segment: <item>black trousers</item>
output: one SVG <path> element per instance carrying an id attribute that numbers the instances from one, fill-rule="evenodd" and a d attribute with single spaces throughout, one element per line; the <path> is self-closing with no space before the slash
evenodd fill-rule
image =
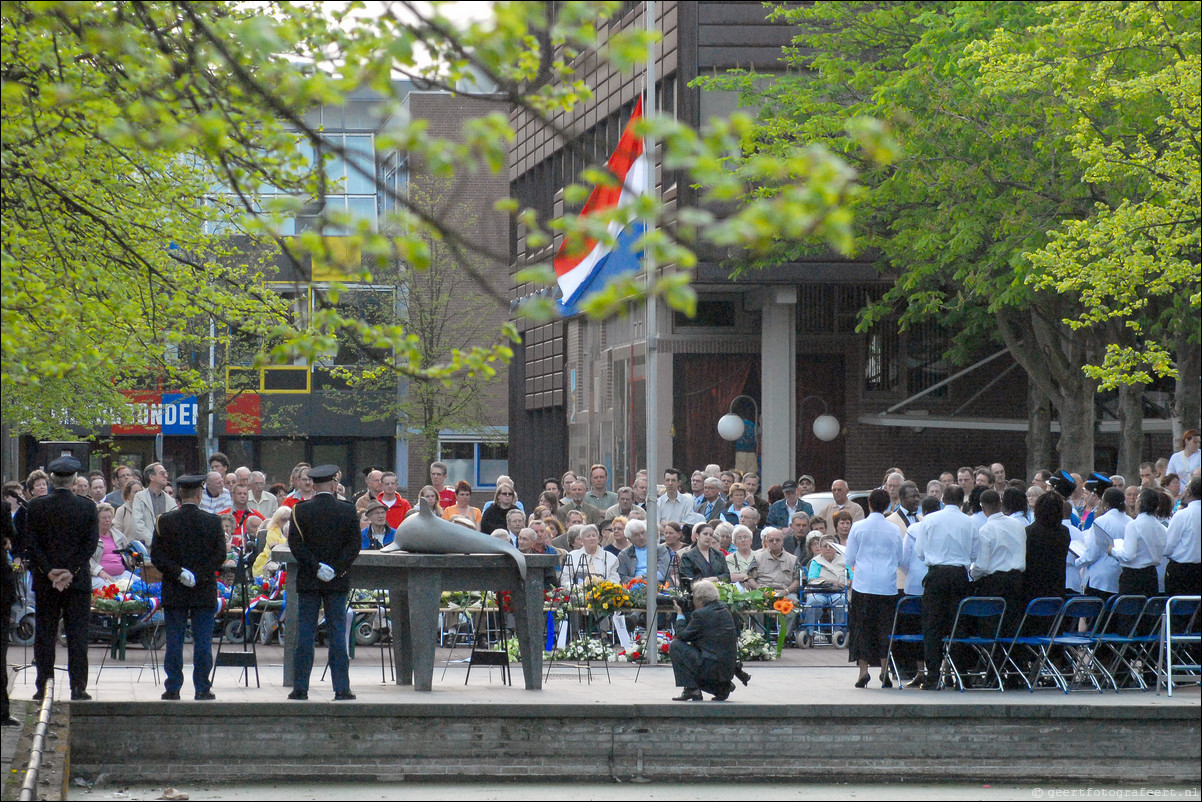
<path id="1" fill-rule="evenodd" d="M 969 580 L 967 570 L 964 566 L 938 565 L 930 567 L 923 583 L 924 588 L 922 606 L 924 658 L 927 680 L 932 683 L 938 680 L 942 664 L 943 638 L 950 634 L 957 608 L 961 600 L 969 595 Z"/>
<path id="2" fill-rule="evenodd" d="M 1169 560 L 1166 567 L 1165 582 L 1165 593 L 1170 596 L 1185 595 L 1202 595 L 1202 563 L 1181 563 Z"/>
<path id="3" fill-rule="evenodd" d="M 722 694 L 726 692 L 736 669 L 733 664 L 728 666 L 722 665 L 716 661 L 704 658 L 697 647 L 676 638 L 670 643 L 669 650 L 676 686 L 687 689 L 694 688 L 713 694 Z"/>
<path id="4" fill-rule="evenodd" d="M 88 636 L 91 594 L 89 589 L 69 589 L 58 592 L 45 577 L 34 578 L 34 591 L 36 599 L 36 633 L 35 646 L 36 688 L 41 691 L 53 674 L 55 665 L 57 632 L 60 619 L 64 622 L 68 653 L 68 670 L 70 686 L 73 691 L 86 690 L 88 675 Z"/>
<path id="5" fill-rule="evenodd" d="M 1002 637 L 1013 637 L 1024 612 L 1023 572 L 1019 570 L 996 572 L 983 577 L 970 586 L 972 596 L 994 596 L 1004 598 L 1006 605 L 1005 613 L 1002 620 L 1001 633 Z M 990 620 L 990 627 L 997 622 Z"/>

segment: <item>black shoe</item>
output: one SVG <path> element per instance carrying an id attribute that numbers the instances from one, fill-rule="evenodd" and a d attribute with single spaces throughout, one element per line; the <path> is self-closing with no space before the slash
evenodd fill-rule
<path id="1" fill-rule="evenodd" d="M 357 698 L 355 694 L 350 691 L 343 692 L 335 692 L 334 701 L 352 701 Z"/>
<path id="2" fill-rule="evenodd" d="M 924 685 L 925 681 L 922 675 L 918 675 L 913 678 L 902 686 L 903 688 L 910 689 L 919 689 Z"/>
<path id="3" fill-rule="evenodd" d="M 735 677 L 739 679 L 746 688 L 752 676 L 744 670 L 743 664 L 740 661 L 737 665 L 735 673 Z"/>
<path id="4" fill-rule="evenodd" d="M 882 673 L 879 678 L 881 683 L 882 688 L 892 688 L 893 684 L 890 677 L 887 673 Z"/>
<path id="5" fill-rule="evenodd" d="M 307 700 L 308 696 L 307 691 L 301 690 L 294 690 L 290 692 L 287 698 L 290 700 Z"/>
<path id="6" fill-rule="evenodd" d="M 0 721 L 0 726 L 20 726 L 21 722 L 9 715 L 5 715 Z"/>
<path id="7" fill-rule="evenodd" d="M 729 697 L 729 696 L 736 688 L 733 682 L 729 682 L 726 690 L 722 693 L 714 694 L 713 701 L 726 701 Z"/>
<path id="8" fill-rule="evenodd" d="M 196 693 L 194 697 L 195 701 L 211 701 L 216 699 L 216 696 L 210 691 L 200 693 Z"/>
<path id="9" fill-rule="evenodd" d="M 160 696 L 161 700 L 170 701 L 179 700 L 181 695 L 177 692 L 166 691 Z"/>
<path id="10" fill-rule="evenodd" d="M 87 701 L 92 700 L 92 696 L 82 689 L 78 689 L 71 692 L 71 701 Z"/>
<path id="11" fill-rule="evenodd" d="M 940 691 L 941 689 L 940 684 L 938 680 L 931 681 L 929 680 L 924 680 L 920 688 L 925 691 Z"/>
<path id="12" fill-rule="evenodd" d="M 703 696 L 701 692 L 694 688 L 687 688 L 682 691 L 681 695 L 677 697 L 673 697 L 673 701 L 703 701 Z"/>
<path id="13" fill-rule="evenodd" d="M 870 680 L 870 675 L 866 673 L 861 675 L 855 684 L 856 688 L 862 689 L 867 687 Z"/>

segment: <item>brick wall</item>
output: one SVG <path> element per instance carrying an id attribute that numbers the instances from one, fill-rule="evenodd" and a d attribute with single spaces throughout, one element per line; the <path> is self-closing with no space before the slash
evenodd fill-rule
<path id="1" fill-rule="evenodd" d="M 1108 783 L 1198 782 L 1202 755 L 1197 708 L 1140 704 L 1106 707 L 1049 702 L 1039 705 L 940 704 L 772 705 L 607 705 L 602 708 L 544 704 L 430 704 L 426 703 L 321 705 L 208 703 L 203 705 L 99 702 L 71 706 L 71 766 L 73 775 L 91 779 L 106 771 L 112 782 L 261 782 L 265 776 L 296 781 L 574 781 L 818 781 L 869 782 L 1090 781 Z M 263 759 L 247 760 L 248 749 Z"/>

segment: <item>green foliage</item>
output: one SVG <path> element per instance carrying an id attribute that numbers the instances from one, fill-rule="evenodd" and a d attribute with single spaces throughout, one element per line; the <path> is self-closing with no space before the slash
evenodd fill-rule
<path id="1" fill-rule="evenodd" d="M 512 325 L 470 348 L 452 348 L 431 362 L 419 335 L 403 322 L 366 320 L 338 304 L 346 289 L 397 263 L 418 274 L 442 270 L 434 242 L 462 266 L 477 258 L 508 260 L 507 249 L 447 229 L 437 215 L 401 194 L 388 197 L 399 211 L 380 228 L 401 234 L 388 237 L 313 203 L 333 189 L 312 152 L 353 162 L 353 154 L 328 141 L 310 113 L 316 106 L 338 107 L 354 92 L 371 88 L 392 111 L 400 111 L 399 75 L 439 89 L 483 88 L 577 144 L 556 126 L 564 113 L 593 95 L 576 73 L 581 55 L 599 45 L 598 31 L 622 4 L 499 2 L 482 21 L 460 22 L 445 12 L 447 4 L 325 4 L 202 2 L 13 2 L 2 5 L 3 417 L 38 437 L 60 436 L 71 423 L 90 429 L 114 419 L 122 388 L 153 385 L 204 393 L 219 387 L 221 377 L 191 355 L 250 348 L 254 366 L 325 360 L 349 343 L 376 360 L 366 374 L 435 383 L 491 374 L 512 355 Z M 632 211 L 654 223 L 643 246 L 663 272 L 663 279 L 625 282 L 591 307 L 593 314 L 610 314 L 653 295 L 686 312 L 696 303 L 688 283 L 697 242 L 742 246 L 759 253 L 783 237 L 803 236 L 846 248 L 852 243 L 845 204 L 854 197 L 854 172 L 828 150 L 783 147 L 770 159 L 739 161 L 753 131 L 749 120 L 737 118 L 702 135 L 667 117 L 650 115 L 643 126 L 664 144 L 664 158 L 703 188 L 705 202 L 737 198 L 763 188 L 752 203 L 720 216 L 677 209 L 679 227 L 666 226 L 664 204 L 648 197 Z M 431 136 L 424 121 L 397 113 L 377 135 L 378 150 L 400 149 L 432 177 L 503 171 L 514 132 L 505 113 L 469 120 L 455 139 Z M 314 314 L 299 316 L 265 284 L 281 251 L 284 262 L 326 264 L 346 278 L 314 293 Z M 633 213 L 622 209 L 590 219 L 541 220 L 533 211 L 502 203 L 514 215 L 530 248 L 585 234 L 610 242 L 609 224 Z M 607 28 L 600 55 L 622 68 L 635 68 L 655 34 L 629 26 Z M 301 210 L 315 217 L 315 226 L 287 240 L 278 233 Z M 554 311 L 540 298 L 518 312 L 542 320 Z M 496 304 L 508 303 L 495 289 L 476 288 Z M 861 125 L 870 144 L 888 139 Z M 374 181 L 374 165 L 350 167 Z M 528 277 L 550 284 L 546 266 Z"/>
<path id="2" fill-rule="evenodd" d="M 862 315 L 861 329 L 896 319 L 901 328 L 934 317 L 959 331 L 951 355 L 962 360 L 1003 328 L 1009 344 L 1025 343 L 1034 363 L 1053 362 L 1046 392 L 1081 370 L 1110 384 L 1172 373 L 1166 346 L 1181 325 L 1198 326 L 1198 21 L 1196 4 L 1140 3 L 832 2 L 775 7 L 773 18 L 797 25 L 798 33 L 786 56 L 794 69 L 773 79 L 741 72 L 701 81 L 703 88 L 739 89 L 747 103 L 759 109 L 749 145 L 753 154 L 778 156 L 800 144 L 821 143 L 859 169 L 863 189 L 847 197 L 858 229 L 845 251 L 878 252 L 882 269 L 898 278 L 885 297 Z M 769 264 L 816 251 L 804 244 L 784 243 L 745 266 Z M 877 138 L 865 147 L 856 139 L 866 132 Z"/>

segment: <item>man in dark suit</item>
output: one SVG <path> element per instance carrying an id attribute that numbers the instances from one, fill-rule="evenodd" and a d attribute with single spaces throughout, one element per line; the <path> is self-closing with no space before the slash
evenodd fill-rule
<path id="1" fill-rule="evenodd" d="M 678 632 L 669 649 L 676 685 L 684 689 L 680 697 L 674 697 L 675 701 L 702 701 L 702 691 L 713 694 L 716 701 L 724 701 L 734 689 L 732 678 L 738 669 L 737 658 L 737 630 L 730 610 L 719 600 L 717 588 L 708 579 L 695 582 L 692 589 L 695 609 L 687 621 L 677 601 Z"/>
<path id="2" fill-rule="evenodd" d="M 295 700 L 306 700 L 312 666 L 319 608 L 325 608 L 330 666 L 336 701 L 356 699 L 349 686 L 349 661 L 346 642 L 346 620 L 347 598 L 350 586 L 348 573 L 361 548 L 359 516 L 352 503 L 337 499 L 333 494 L 334 481 L 339 469 L 333 465 L 323 465 L 309 470 L 316 494 L 312 499 L 297 504 L 294 509 L 288 536 L 288 544 L 297 562 L 297 603 L 296 608 L 297 644 L 294 665 L 294 688 L 287 698 Z"/>
<path id="3" fill-rule="evenodd" d="M 88 671 L 87 646 L 91 591 L 90 559 L 99 541 L 99 527 L 96 504 L 90 500 L 73 494 L 72 487 L 81 463 L 71 457 L 60 457 L 48 465 L 53 491 L 30 502 L 26 518 L 25 537 L 32 565 L 33 587 L 37 602 L 36 619 L 35 663 L 37 668 L 34 701 L 41 700 L 54 670 L 57 632 L 60 619 L 64 621 L 68 650 L 68 670 L 72 701 L 85 701 L 92 697 L 86 692 Z"/>
<path id="4" fill-rule="evenodd" d="M 183 683 L 183 643 L 186 624 L 190 619 L 193 635 L 193 682 L 195 699 L 201 701 L 214 700 L 215 696 L 211 691 L 212 645 L 215 611 L 218 596 L 216 575 L 226 557 L 225 536 L 218 516 L 199 508 L 205 476 L 187 475 L 176 479 L 177 496 L 180 506 L 161 515 L 157 522 L 151 548 L 152 563 L 163 574 L 162 593 L 166 630 L 164 666 L 166 677 L 163 700 L 178 700 Z"/>

